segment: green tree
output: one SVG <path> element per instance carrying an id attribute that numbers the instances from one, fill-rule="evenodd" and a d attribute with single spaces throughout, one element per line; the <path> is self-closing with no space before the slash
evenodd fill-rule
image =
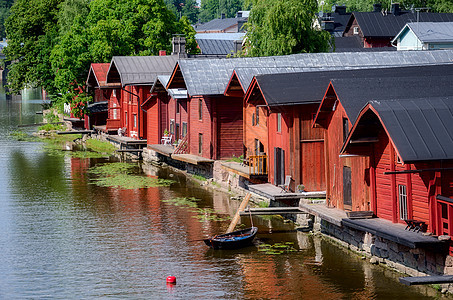
<path id="1" fill-rule="evenodd" d="M 4 51 L 7 60 L 15 62 L 9 66 L 8 82 L 8 86 L 12 92 L 19 93 L 25 86 L 41 86 L 51 93 L 54 91 L 52 70 L 49 58 L 58 33 L 57 22 L 58 7 L 62 0 L 16 0 L 14 4 L 11 8 L 11 13 L 5 23 L 8 39 L 8 45 Z"/>
<path id="2" fill-rule="evenodd" d="M 379 1 L 369 0 L 346 0 L 339 2 L 336 0 L 324 0 L 321 8 L 320 9 L 326 12 L 330 11 L 333 5 L 345 5 L 349 12 L 359 11 L 363 12 L 372 11 L 374 3 L 382 3 L 382 9 L 390 11 L 392 2 L 391 0 L 383 0 Z M 401 9 L 408 10 L 412 8 L 424 8 L 429 7 L 431 12 L 452 13 L 453 11 L 453 0 L 403 0 L 399 2 Z"/>
<path id="3" fill-rule="evenodd" d="M 165 0 L 166 6 L 167 4 L 168 9 L 174 13 L 178 20 L 182 17 L 185 16 L 187 17 L 191 24 L 195 24 L 198 20 L 199 9 L 196 1 L 194 0 Z"/>
<path id="4" fill-rule="evenodd" d="M 4 24 L 10 13 L 10 9 L 14 2 L 14 0 L 2 0 L 0 3 L 0 40 L 6 37 L 6 33 L 5 29 Z"/>
<path id="5" fill-rule="evenodd" d="M 255 0 L 247 24 L 247 44 L 246 53 L 250 56 L 269 56 L 308 52 L 326 52 L 329 48 L 330 34 L 324 31 L 317 30 L 313 28 L 313 22 L 317 8 L 317 4 L 316 0 L 271 0 L 263 1 Z"/>
<path id="6" fill-rule="evenodd" d="M 201 0 L 201 4 L 200 19 L 203 23 L 220 17 L 222 13 L 228 18 L 235 17 L 238 11 L 242 10 L 243 4 L 243 0 Z"/>

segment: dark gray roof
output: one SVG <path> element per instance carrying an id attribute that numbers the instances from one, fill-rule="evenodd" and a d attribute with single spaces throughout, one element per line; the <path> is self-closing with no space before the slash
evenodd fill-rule
<path id="1" fill-rule="evenodd" d="M 360 111 L 368 101 L 379 100 L 413 99 L 429 97 L 443 97 L 453 95 L 453 75 L 446 74 L 434 76 L 427 76 L 423 74 L 417 77 L 401 77 L 369 78 L 352 78 L 332 79 L 331 82 L 341 104 L 344 108 L 351 123 L 354 123 Z"/>
<path id="2" fill-rule="evenodd" d="M 244 37 L 246 33 L 244 32 L 232 32 L 234 33 L 228 32 L 222 32 L 220 33 L 197 33 L 195 36 L 196 40 L 203 39 L 225 40 L 243 40 Z"/>
<path id="3" fill-rule="evenodd" d="M 112 59 L 109 70 L 107 74 L 107 83 L 112 83 L 121 82 L 122 86 L 131 85 L 152 85 L 158 75 L 170 75 L 179 57 L 175 55 L 169 56 L 114 56 Z"/>
<path id="4" fill-rule="evenodd" d="M 238 24 L 238 21 L 247 21 L 248 18 L 225 18 L 223 19 L 214 19 L 206 23 L 194 26 L 194 28 L 196 32 L 215 31 L 220 31 L 225 30 L 230 27 L 235 25 Z"/>
<path id="5" fill-rule="evenodd" d="M 255 73 L 251 72 L 244 75 L 244 82 L 241 81 L 243 88 L 247 90 L 253 76 L 259 74 L 274 73 L 278 70 L 285 68 L 302 68 L 307 71 L 321 71 L 332 70 L 333 68 L 344 69 L 371 68 L 400 66 L 407 65 L 419 65 L 449 63 L 453 63 L 453 50 L 437 50 L 435 51 L 403 51 L 389 52 L 355 53 L 351 52 L 341 53 L 309 53 L 284 56 L 241 58 L 219 59 L 183 59 L 178 62 L 189 95 L 216 95 L 223 94 L 226 88 L 233 71 L 236 68 L 257 68 Z"/>
<path id="6" fill-rule="evenodd" d="M 197 43 L 201 51 L 201 54 L 210 55 L 227 55 L 235 52 L 236 48 L 235 47 L 235 41 L 233 40 L 225 40 L 205 39 L 196 39 Z"/>
<path id="7" fill-rule="evenodd" d="M 371 101 L 370 103 L 376 110 L 396 147 L 401 158 L 405 162 L 411 162 L 433 160 L 453 160 L 453 95 L 448 97 L 430 98 L 410 99 L 402 101 Z"/>
<path id="8" fill-rule="evenodd" d="M 397 35 L 399 31 L 403 28 L 406 23 L 417 21 L 417 13 L 403 11 L 400 15 L 386 14 L 379 12 L 354 12 L 351 17 L 346 27 L 345 31 L 348 31 L 355 17 L 362 32 L 365 37 L 385 37 L 392 38 Z M 419 22 L 453 22 L 453 13 L 441 13 L 419 12 Z"/>
<path id="9" fill-rule="evenodd" d="M 407 25 L 414 33 L 418 38 L 421 42 L 438 43 L 453 42 L 453 22 L 420 22 L 418 23 L 408 23 Z"/>
<path id="10" fill-rule="evenodd" d="M 257 75 L 255 78 L 266 101 L 269 106 L 291 105 L 321 102 L 323 98 L 330 81 L 336 79 L 351 78 L 377 78 L 417 76 L 421 78 L 427 78 L 441 74 L 445 76 L 453 76 L 453 65 L 418 66 L 371 69 L 343 70 L 314 72 L 307 72 L 280 74 Z M 373 95 L 366 92 L 368 97 L 373 97 Z M 404 85 L 400 89 L 405 90 Z M 365 93 L 362 89 L 360 93 Z M 367 103 L 362 101 L 361 103 Z"/>

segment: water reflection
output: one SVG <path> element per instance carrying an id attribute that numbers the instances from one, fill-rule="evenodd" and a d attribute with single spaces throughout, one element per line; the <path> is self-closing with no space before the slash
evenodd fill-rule
<path id="1" fill-rule="evenodd" d="M 19 101 L 4 100 L 0 94 L 0 224 L 2 230 L 0 237 L 0 299 L 49 298 L 131 298 L 149 299 L 160 298 L 187 299 L 197 298 L 206 299 L 370 299 L 399 298 L 416 299 L 437 297 L 433 291 L 402 286 L 397 281 L 397 275 L 382 268 L 368 264 L 349 252 L 321 238 L 294 231 L 294 225 L 283 223 L 281 219 L 253 217 L 253 224 L 259 228 L 257 245 L 234 251 L 213 251 L 197 240 L 206 236 L 221 233 L 227 228 L 228 222 L 196 219 L 198 212 L 191 208 L 161 201 L 178 197 L 196 197 L 198 208 L 212 208 L 220 215 L 233 215 L 240 202 L 229 200 L 228 195 L 202 187 L 187 180 L 183 174 L 166 168 L 145 166 L 145 175 L 174 179 L 174 184 L 168 187 L 128 190 L 95 186 L 89 168 L 102 163 L 107 163 L 115 159 L 92 159 L 76 158 L 69 155 L 51 155 L 43 150 L 43 143 L 17 142 L 9 137 L 9 133 L 17 129 L 16 124 L 39 122 L 39 117 L 34 113 L 42 107 L 30 100 L 26 105 Z M 292 242 L 297 252 L 278 255 L 271 255 L 258 251 L 258 243 L 279 243 Z M 164 281 L 169 274 L 177 277 L 177 285 L 169 288 Z M 242 221 L 246 226 L 250 226 L 250 219 L 246 217 Z"/>

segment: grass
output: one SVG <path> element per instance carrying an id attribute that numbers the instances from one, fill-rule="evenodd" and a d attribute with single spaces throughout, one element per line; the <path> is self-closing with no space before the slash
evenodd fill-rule
<path id="1" fill-rule="evenodd" d="M 38 127 L 39 132 L 40 131 L 42 130 L 47 131 L 63 131 L 65 130 L 65 126 L 61 124 L 51 124 L 49 123 Z"/>
<path id="2" fill-rule="evenodd" d="M 269 207 L 269 203 L 268 203 L 264 201 L 261 201 L 257 203 L 258 207 L 261 208 L 265 208 Z"/>
<path id="3" fill-rule="evenodd" d="M 26 133 L 22 131 L 18 130 L 19 131 L 15 131 L 11 133 L 10 132 L 10 136 L 14 139 L 18 141 L 26 141 L 28 142 L 39 141 L 39 139 Z"/>
<path id="4" fill-rule="evenodd" d="M 105 141 L 101 141 L 96 139 L 88 139 L 86 142 L 87 149 L 88 148 L 92 150 L 92 151 L 104 153 L 113 154 L 116 148 L 110 143 Z"/>
<path id="5" fill-rule="evenodd" d="M 244 155 L 239 155 L 241 156 L 237 157 L 233 155 L 234 156 L 226 161 L 231 162 L 233 162 L 242 163 L 244 158 Z"/>
<path id="6" fill-rule="evenodd" d="M 201 181 L 206 181 L 207 179 L 207 178 L 201 175 L 195 174 L 194 173 L 193 178 L 194 178 Z"/>

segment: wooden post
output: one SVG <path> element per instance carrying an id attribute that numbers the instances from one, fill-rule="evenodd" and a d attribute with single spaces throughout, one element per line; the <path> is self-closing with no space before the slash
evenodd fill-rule
<path id="1" fill-rule="evenodd" d="M 240 211 L 244 211 L 251 197 L 251 193 L 248 193 L 244 198 L 241 203 L 235 215 L 228 228 L 226 233 L 229 233 L 233 231 L 240 218 Z"/>

